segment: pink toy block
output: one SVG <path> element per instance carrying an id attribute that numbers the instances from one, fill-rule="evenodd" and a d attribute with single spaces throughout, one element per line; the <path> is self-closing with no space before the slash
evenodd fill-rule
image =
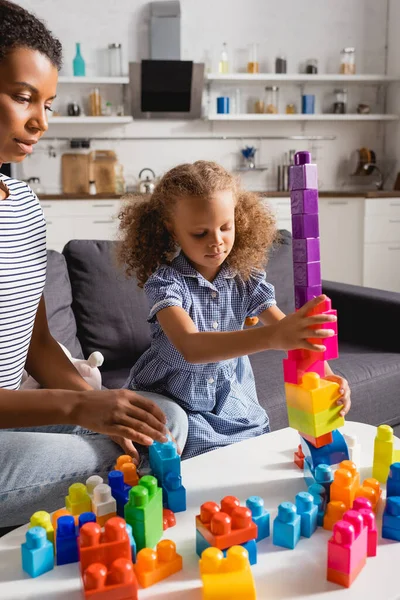
<path id="1" fill-rule="evenodd" d="M 370 557 L 376 556 L 377 552 L 378 533 L 376 525 L 376 520 L 375 515 L 372 509 L 363 508 L 358 511 L 363 517 L 364 523 L 367 527 L 368 532 L 367 547 L 367 556 Z"/>
<path id="2" fill-rule="evenodd" d="M 300 384 L 302 380 L 303 375 L 307 372 L 316 372 L 322 379 L 325 375 L 325 369 L 323 361 L 317 361 L 313 363 L 306 359 L 304 360 L 298 360 L 284 359 L 283 362 L 284 375 L 284 379 L 285 383 Z"/>
<path id="3" fill-rule="evenodd" d="M 319 225 L 318 214 L 296 214 L 292 216 L 292 234 L 293 238 L 297 239 L 310 238 L 319 238 Z"/>
<path id="4" fill-rule="evenodd" d="M 368 534 L 368 530 L 364 523 L 363 517 L 357 511 L 351 510 L 345 513 L 342 520 L 334 524 L 332 537 L 328 542 L 328 580 L 332 580 L 336 582 L 336 579 L 330 579 L 329 574 L 330 569 L 343 574 L 350 575 L 354 572 L 358 573 L 365 564 L 367 556 Z"/>
<path id="5" fill-rule="evenodd" d="M 295 308 L 298 309 L 302 307 L 305 303 L 314 298 L 322 294 L 322 289 L 321 284 L 317 286 L 310 287 L 300 286 L 295 286 Z"/>
<path id="6" fill-rule="evenodd" d="M 326 348 L 324 355 L 324 360 L 333 360 L 339 358 L 338 341 L 338 336 L 336 335 L 331 337 L 323 339 L 322 343 Z M 319 343 L 321 343 L 321 339 L 319 339 Z"/>
<path id="7" fill-rule="evenodd" d="M 325 300 L 321 302 L 308 313 L 308 316 L 316 315 L 331 311 L 332 309 L 332 304 L 330 298 L 326 296 Z"/>
<path id="8" fill-rule="evenodd" d="M 294 239 L 292 241 L 292 246 L 293 262 L 303 263 L 320 261 L 320 241 L 318 237 L 314 238 Z"/>
<path id="9" fill-rule="evenodd" d="M 318 190 L 318 179 L 317 168 L 316 164 L 312 164 L 308 163 L 299 165 L 291 166 L 289 170 L 289 191 L 300 190 Z"/>
<path id="10" fill-rule="evenodd" d="M 314 214 L 318 213 L 318 189 L 303 189 L 301 190 L 292 191 L 291 196 L 291 210 L 292 214 Z"/>
<path id="11" fill-rule="evenodd" d="M 293 266 L 294 274 L 294 286 L 307 286 L 312 287 L 321 285 L 321 266 L 320 262 L 311 262 L 305 263 L 299 262 L 294 262 Z"/>

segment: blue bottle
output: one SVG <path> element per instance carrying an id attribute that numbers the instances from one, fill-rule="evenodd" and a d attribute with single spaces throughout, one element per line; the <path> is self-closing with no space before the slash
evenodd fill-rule
<path id="1" fill-rule="evenodd" d="M 81 54 L 80 45 L 80 43 L 76 43 L 76 54 L 74 59 L 73 60 L 73 75 L 76 76 L 85 76 L 85 62 Z"/>

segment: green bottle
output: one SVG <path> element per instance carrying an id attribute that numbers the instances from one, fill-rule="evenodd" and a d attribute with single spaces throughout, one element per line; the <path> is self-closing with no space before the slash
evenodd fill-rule
<path id="1" fill-rule="evenodd" d="M 73 75 L 76 76 L 85 76 L 85 62 L 81 54 L 80 47 L 80 43 L 76 43 L 76 54 L 74 59 L 73 60 Z"/>

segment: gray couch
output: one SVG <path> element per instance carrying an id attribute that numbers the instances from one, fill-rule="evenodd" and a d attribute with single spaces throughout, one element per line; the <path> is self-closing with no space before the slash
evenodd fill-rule
<path id="1" fill-rule="evenodd" d="M 98 349 L 106 357 L 102 370 L 104 386 L 111 388 L 122 386 L 132 365 L 149 344 L 149 331 L 146 319 L 148 308 L 145 296 L 134 280 L 127 280 L 123 272 L 117 267 L 114 255 L 114 241 L 69 241 L 62 255 L 54 251 L 48 251 L 48 272 L 45 295 L 50 328 L 55 338 L 69 348 L 74 356 L 87 355 Z M 323 290 L 331 298 L 339 316 L 340 358 L 332 363 L 333 370 L 347 378 L 351 384 L 353 404 L 349 419 L 376 425 L 387 422 L 400 434 L 400 343 L 394 333 L 400 314 L 400 295 L 354 286 L 324 282 Z M 260 402 L 268 412 L 273 430 L 288 426 L 283 388 L 282 365 L 283 352 L 269 351 L 251 356 Z M 275 285 L 278 305 L 285 312 L 293 311 L 293 287 L 290 233 L 282 231 L 282 242 L 272 250 L 268 268 L 268 280 Z"/>

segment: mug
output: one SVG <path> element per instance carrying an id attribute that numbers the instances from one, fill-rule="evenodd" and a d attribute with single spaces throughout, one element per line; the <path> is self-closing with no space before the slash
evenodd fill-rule
<path id="1" fill-rule="evenodd" d="M 73 103 L 69 103 L 67 107 L 67 110 L 68 116 L 80 116 L 81 112 L 80 106 L 76 103 L 75 102 Z"/>
<path id="2" fill-rule="evenodd" d="M 221 96 L 223 97 L 217 97 L 217 114 L 229 114 L 230 105 L 230 101 L 229 97 Z"/>
<path id="3" fill-rule="evenodd" d="M 315 95 L 311 94 L 304 94 L 306 95 L 302 95 L 302 114 L 314 114 L 315 110 Z"/>

